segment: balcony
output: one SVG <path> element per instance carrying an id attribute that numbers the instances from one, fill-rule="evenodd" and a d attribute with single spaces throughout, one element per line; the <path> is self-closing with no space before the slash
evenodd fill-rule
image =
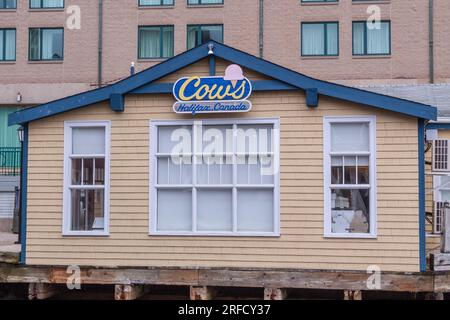
<path id="1" fill-rule="evenodd" d="M 20 175 L 21 161 L 21 149 L 14 147 L 0 147 L 0 176 L 16 176 Z"/>

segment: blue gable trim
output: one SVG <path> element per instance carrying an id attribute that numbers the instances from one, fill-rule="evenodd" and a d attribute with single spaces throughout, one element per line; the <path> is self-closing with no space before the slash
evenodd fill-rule
<path id="1" fill-rule="evenodd" d="M 441 123 L 435 122 L 437 123 L 428 123 L 426 127 L 426 129 L 430 130 L 435 129 L 450 129 L 450 123 Z"/>
<path id="2" fill-rule="evenodd" d="M 23 152 L 22 156 L 21 171 L 22 169 L 21 180 L 21 189 L 20 193 L 21 209 L 20 216 L 21 214 L 20 225 L 20 236 L 21 244 L 20 261 L 19 259 L 20 264 L 26 264 L 26 258 L 27 224 L 27 194 L 28 160 L 28 153 L 29 131 L 28 124 L 24 124 L 24 138 L 22 152 Z"/>
<path id="3" fill-rule="evenodd" d="M 425 273 L 426 269 L 426 218 L 425 195 L 425 124 L 423 119 L 418 119 L 418 149 L 419 183 L 418 193 L 419 203 L 419 251 L 420 271 Z"/>
<path id="4" fill-rule="evenodd" d="M 141 87 L 205 58 L 210 56 L 210 72 L 215 71 L 215 61 L 217 57 L 240 65 L 244 67 L 279 81 L 289 86 L 306 91 L 310 89 L 317 90 L 317 95 L 323 95 L 355 103 L 400 113 L 411 116 L 431 120 L 435 120 L 437 116 L 436 108 L 427 105 L 358 89 L 315 79 L 296 72 L 219 43 L 214 42 L 214 58 L 208 54 L 208 43 L 200 46 L 176 56 L 150 68 L 109 86 L 71 96 L 35 107 L 15 112 L 9 116 L 9 125 L 21 124 L 104 101 L 110 100 L 112 109 L 121 109 L 120 100 L 117 95 L 130 93 Z M 313 103 L 316 95 L 310 91 L 310 98 Z"/>

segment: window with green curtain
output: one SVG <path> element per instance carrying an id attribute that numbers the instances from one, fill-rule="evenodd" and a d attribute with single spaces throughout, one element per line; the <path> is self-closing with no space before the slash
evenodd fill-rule
<path id="1" fill-rule="evenodd" d="M 13 112 L 17 111 L 18 107 L 6 107 L 0 106 L 0 148 L 5 147 L 20 147 L 20 143 L 18 138 L 18 134 L 17 132 L 18 126 L 8 126 L 8 115 Z"/>
<path id="2" fill-rule="evenodd" d="M 204 43 L 210 40 L 213 40 L 222 43 L 223 41 L 223 25 L 187 25 L 187 49 L 191 49 Z"/>
<path id="3" fill-rule="evenodd" d="M 29 28 L 29 60 L 33 61 L 38 60 L 63 60 L 63 36 L 64 32 L 63 28 Z"/>
<path id="4" fill-rule="evenodd" d="M 174 53 L 174 26 L 143 26 L 139 28 L 138 59 L 164 58 L 168 58 L 173 57 Z"/>
<path id="5" fill-rule="evenodd" d="M 337 22 L 323 22 L 313 23 L 307 22 L 309 23 L 302 23 L 301 28 L 301 35 L 302 39 L 301 44 L 301 52 L 302 56 L 337 56 L 339 53 L 339 27 Z"/>
<path id="6" fill-rule="evenodd" d="M 0 61 L 15 61 L 16 59 L 16 30 L 14 29 L 0 29 Z"/>
<path id="7" fill-rule="evenodd" d="M 373 22 L 375 23 L 363 22 L 353 22 L 353 55 L 391 55 L 391 28 L 390 21 Z"/>

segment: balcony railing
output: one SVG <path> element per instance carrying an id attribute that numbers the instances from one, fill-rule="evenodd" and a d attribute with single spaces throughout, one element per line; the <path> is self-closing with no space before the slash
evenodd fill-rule
<path id="1" fill-rule="evenodd" d="M 21 160 L 21 149 L 13 147 L 0 147 L 0 175 L 15 176 L 20 174 Z"/>

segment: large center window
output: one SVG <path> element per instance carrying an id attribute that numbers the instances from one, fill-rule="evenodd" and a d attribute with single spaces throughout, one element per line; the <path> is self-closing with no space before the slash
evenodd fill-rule
<path id="1" fill-rule="evenodd" d="M 167 122 L 151 121 L 151 190 L 151 202 L 150 233 L 168 235 L 279 236 L 279 204 L 278 159 L 279 147 L 278 120 L 257 120 Z"/>
<path id="2" fill-rule="evenodd" d="M 376 237 L 376 192 L 375 161 L 376 157 L 375 150 L 375 117 L 326 117 L 324 121 L 324 182 L 325 236 L 332 237 Z"/>

